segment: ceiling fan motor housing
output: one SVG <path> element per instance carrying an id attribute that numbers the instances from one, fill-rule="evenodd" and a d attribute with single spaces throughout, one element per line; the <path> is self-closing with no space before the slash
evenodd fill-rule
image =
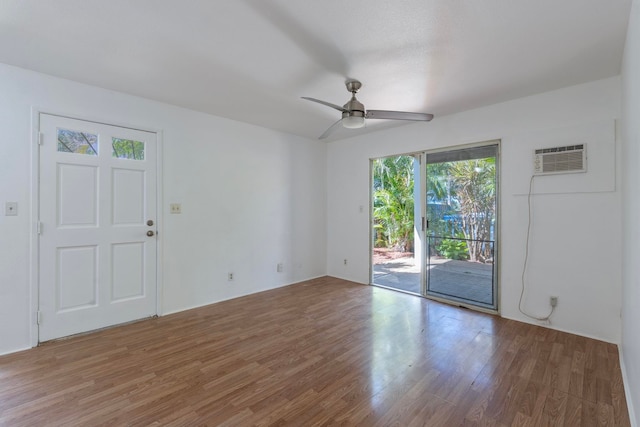
<path id="1" fill-rule="evenodd" d="M 342 112 L 342 117 L 364 117 L 364 105 L 354 98 L 352 98 L 351 101 L 347 102 L 344 106 L 345 111 Z"/>
<path id="2" fill-rule="evenodd" d="M 365 110 L 364 105 L 355 98 L 355 91 L 351 99 L 351 100 L 344 105 L 345 112 L 341 113 L 343 118 L 348 117 L 365 117 Z"/>
<path id="3" fill-rule="evenodd" d="M 364 105 L 358 101 L 355 97 L 355 92 L 353 92 L 353 95 L 350 101 L 345 104 L 344 107 L 345 111 L 342 112 L 342 123 L 343 127 L 347 128 L 354 129 L 360 128 L 365 126 L 365 112 Z"/>

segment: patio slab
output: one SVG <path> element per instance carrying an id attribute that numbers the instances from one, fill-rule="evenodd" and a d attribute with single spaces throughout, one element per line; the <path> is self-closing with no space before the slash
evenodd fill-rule
<path id="1" fill-rule="evenodd" d="M 493 286 L 492 279 L 492 265 L 465 261 L 431 258 L 428 272 L 430 286 L 428 293 L 434 296 L 453 299 L 484 307 L 490 307 L 492 303 Z M 401 258 L 374 265 L 374 284 L 420 294 L 420 269 L 413 258 Z"/>

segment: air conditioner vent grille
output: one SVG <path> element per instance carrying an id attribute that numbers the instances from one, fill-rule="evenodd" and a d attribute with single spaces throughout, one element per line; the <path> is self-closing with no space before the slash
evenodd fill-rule
<path id="1" fill-rule="evenodd" d="M 561 173 L 586 172 L 586 148 L 584 144 L 539 149 L 535 150 L 534 159 L 534 174 L 556 174 Z"/>

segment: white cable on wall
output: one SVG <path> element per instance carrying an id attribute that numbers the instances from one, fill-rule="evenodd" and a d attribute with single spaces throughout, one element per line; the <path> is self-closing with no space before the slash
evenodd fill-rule
<path id="1" fill-rule="evenodd" d="M 522 309 L 522 304 L 525 291 L 525 277 L 528 264 L 530 236 L 531 232 L 531 213 L 532 209 L 531 202 L 533 182 L 536 175 L 532 175 L 530 179 L 528 195 L 527 199 L 528 205 L 527 231 L 526 238 L 525 255 L 521 279 L 521 291 L 518 308 L 521 313 L 529 318 L 539 321 L 544 321 L 549 322 L 550 318 L 553 314 L 556 306 L 552 306 L 549 314 L 544 317 L 540 317 L 529 314 Z"/>

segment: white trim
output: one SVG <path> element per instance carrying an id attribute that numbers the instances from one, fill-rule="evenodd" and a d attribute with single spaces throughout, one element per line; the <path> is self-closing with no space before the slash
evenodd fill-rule
<path id="1" fill-rule="evenodd" d="M 156 250 L 156 316 L 163 316 L 164 289 L 163 284 L 163 255 L 164 223 L 163 218 L 164 206 L 163 193 L 164 195 L 163 186 L 164 182 L 163 177 L 163 130 L 156 130 L 156 137 L 156 202 L 157 206 L 156 213 L 156 221 L 157 225 L 156 229 L 158 234 L 156 240 L 157 245 Z"/>
<path id="2" fill-rule="evenodd" d="M 360 279 L 346 277 L 344 276 L 340 276 L 332 274 L 331 275 L 327 274 L 328 275 L 318 276 L 319 277 L 326 277 L 338 279 L 351 282 L 356 284 L 368 286 L 376 286 L 369 282 L 364 282 L 360 281 Z M 310 279 L 304 279 L 307 280 L 312 280 Z"/>
<path id="3" fill-rule="evenodd" d="M 39 345 L 39 327 L 36 320 L 39 308 L 39 240 L 38 235 L 35 231 L 35 225 L 39 220 L 39 181 L 40 161 L 39 150 L 40 116 L 44 114 L 102 124 L 156 134 L 156 217 L 158 236 L 156 240 L 157 244 L 156 261 L 156 315 L 161 316 L 162 312 L 163 297 L 162 239 L 164 235 L 163 224 L 163 147 L 163 130 L 155 128 L 136 126 L 115 122 L 110 122 L 81 114 L 66 114 L 50 109 L 31 105 L 31 181 L 30 244 L 29 278 L 30 296 L 29 331 L 31 348 Z"/>
<path id="4" fill-rule="evenodd" d="M 518 322 L 541 327 L 557 331 L 571 334 L 586 338 L 592 339 L 606 343 L 618 345 L 620 343 L 616 340 L 615 340 L 601 336 L 599 336 L 582 331 L 573 330 L 565 328 L 560 328 L 556 326 L 553 322 L 553 317 L 551 317 L 550 321 L 538 321 L 532 320 L 524 316 L 520 317 L 513 315 L 501 314 L 500 316 L 506 319 L 516 321 Z"/>
<path id="5" fill-rule="evenodd" d="M 40 147 L 39 124 L 40 110 L 32 106 L 31 111 L 31 189 L 31 205 L 29 222 L 30 226 L 29 238 L 30 243 L 29 288 L 30 292 L 29 334 L 29 340 L 32 348 L 37 346 L 39 341 L 39 328 L 36 319 L 39 306 L 39 239 L 36 230 L 36 225 L 39 221 L 39 155 Z"/>
<path id="6" fill-rule="evenodd" d="M 373 186 L 374 184 L 374 162 L 376 159 L 369 158 L 369 186 L 368 190 L 369 194 L 368 203 L 368 218 L 369 248 L 369 267 L 368 284 L 373 286 L 374 280 L 374 267 L 373 263 L 374 247 L 375 246 L 373 229 L 374 225 L 373 212 L 374 208 L 373 204 L 374 198 Z"/>
<path id="7" fill-rule="evenodd" d="M 294 282 L 289 282 L 282 284 L 276 285 L 254 292 L 232 296 L 229 297 L 202 303 L 169 311 L 163 314 L 166 316 L 187 311 L 205 307 L 223 302 L 258 294 L 282 288 L 299 284 L 305 282 L 326 277 L 335 278 L 335 276 L 329 276 L 325 274 L 320 275 L 298 280 Z M 366 285 L 366 284 L 347 279 L 337 278 L 359 284 Z"/>
<path id="8" fill-rule="evenodd" d="M 637 419 L 635 415 L 635 409 L 634 411 L 633 401 L 631 397 L 631 391 L 629 387 L 629 382 L 623 355 L 623 351 L 622 346 L 618 343 L 619 362 L 621 370 L 626 401 L 628 410 L 628 414 L 630 419 L 630 423 L 632 427 L 639 427 L 637 423 Z"/>
<path id="9" fill-rule="evenodd" d="M 78 120 L 105 125 L 140 131 L 151 133 L 160 133 L 162 130 L 152 127 L 137 126 L 130 123 L 106 120 L 103 118 L 82 114 L 64 113 L 59 111 L 57 112 L 51 109 L 32 106 L 32 111 L 34 111 L 38 114 L 45 114 L 74 120 Z"/>
<path id="10" fill-rule="evenodd" d="M 30 346 L 28 347 L 22 347 L 15 349 L 2 352 L 0 352 L 0 356 L 8 355 L 10 354 L 14 354 L 20 352 L 29 350 L 33 348 L 34 347 Z"/>
<path id="11" fill-rule="evenodd" d="M 496 306 L 495 310 L 497 315 L 501 316 L 502 286 L 502 263 L 501 256 L 503 215 L 502 214 L 502 167 L 502 138 L 494 140 L 497 141 L 496 162 L 496 193 L 497 227 L 494 228 L 494 240 L 496 243 L 494 247 L 494 273 L 496 282 L 495 291 L 496 293 L 495 298 Z"/>

